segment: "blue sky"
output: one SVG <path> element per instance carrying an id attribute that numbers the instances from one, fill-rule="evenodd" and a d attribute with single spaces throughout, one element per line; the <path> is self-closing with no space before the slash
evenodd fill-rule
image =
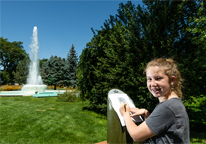
<path id="1" fill-rule="evenodd" d="M 93 35 L 91 28 L 93 28 L 96 30 L 101 30 L 101 27 L 105 21 L 111 17 L 109 16 L 117 14 L 117 10 L 121 2 L 125 4 L 128 0 L 117 0 L 113 1 L 105 0 L 90 0 L 92 1 L 84 0 L 58 0 L 31 0 L 33 1 L 25 0 L 0 0 L 0 37 L 7 38 L 9 42 L 18 41 L 22 41 L 25 51 L 30 54 L 30 49 L 31 39 L 33 31 L 34 26 L 37 26 L 38 31 L 39 47 L 39 59 L 45 58 L 49 59 L 51 55 L 66 58 L 69 51 L 73 43 L 78 56 L 80 56 L 82 51 L 86 46 L 86 44 L 92 39 Z M 137 6 L 138 4 L 142 4 L 142 0 L 135 0 L 131 2 Z"/>

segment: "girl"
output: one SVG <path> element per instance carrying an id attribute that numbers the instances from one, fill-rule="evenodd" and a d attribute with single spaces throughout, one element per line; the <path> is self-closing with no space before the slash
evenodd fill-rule
<path id="1" fill-rule="evenodd" d="M 145 109 L 130 108 L 128 104 L 127 105 L 121 104 L 120 108 L 120 112 L 122 115 L 126 124 L 127 130 L 134 141 L 141 141 L 147 139 L 146 143 L 153 143 L 157 144 L 170 143 L 178 143 L 188 144 L 190 143 L 189 130 L 189 119 L 184 105 L 181 100 L 182 96 L 181 88 L 182 84 L 182 79 L 179 71 L 178 71 L 176 63 L 171 59 L 158 58 L 160 59 L 155 59 L 149 62 L 145 70 L 146 75 L 147 79 L 147 86 L 152 95 L 159 100 L 159 104 L 155 108 L 151 114 Z M 130 115 L 130 111 L 134 114 L 131 116 L 143 115 L 146 120 L 138 126 L 132 121 Z"/>

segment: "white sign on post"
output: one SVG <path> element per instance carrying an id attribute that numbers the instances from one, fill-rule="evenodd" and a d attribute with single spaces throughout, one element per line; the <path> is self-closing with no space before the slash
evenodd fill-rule
<path id="1" fill-rule="evenodd" d="M 119 110 L 121 102 L 128 103 L 131 108 L 133 107 L 136 108 L 133 102 L 128 96 L 128 95 L 121 91 L 117 89 L 112 89 L 111 91 L 110 89 L 108 96 L 110 103 L 117 114 L 120 120 L 122 126 L 125 126 L 125 123 L 123 118 Z M 134 116 L 136 117 L 131 117 L 131 118 L 135 123 L 137 122 L 141 122 L 144 120 L 140 117 L 142 116 Z M 130 114 L 132 114 L 131 111 Z"/>

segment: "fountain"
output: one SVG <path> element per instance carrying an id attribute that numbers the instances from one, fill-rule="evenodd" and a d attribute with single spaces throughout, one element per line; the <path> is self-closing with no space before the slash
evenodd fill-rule
<path id="1" fill-rule="evenodd" d="M 43 84 L 41 77 L 39 74 L 39 69 L 38 52 L 39 48 L 38 43 L 37 31 L 37 27 L 35 26 L 33 30 L 33 34 L 32 41 L 31 46 L 30 44 L 31 51 L 30 55 L 31 61 L 29 69 L 29 74 L 27 80 L 27 84 L 23 86 L 21 91 L 25 93 L 35 94 L 33 93 L 38 92 L 44 92 L 47 86 Z"/>
<path id="2" fill-rule="evenodd" d="M 39 48 L 38 43 L 37 31 L 37 27 L 35 26 L 33 30 L 33 34 L 32 41 L 31 46 L 30 44 L 31 51 L 30 55 L 31 61 L 29 69 L 29 74 L 27 80 L 27 84 L 22 87 L 21 91 L 11 91 L 13 92 L 7 91 L 1 91 L 0 93 L 0 97 L 5 96 L 27 96 L 40 97 L 57 96 L 60 94 L 65 93 L 65 90 L 46 90 L 46 93 L 45 90 L 47 86 L 43 84 L 41 76 L 39 74 L 39 69 L 38 52 Z"/>

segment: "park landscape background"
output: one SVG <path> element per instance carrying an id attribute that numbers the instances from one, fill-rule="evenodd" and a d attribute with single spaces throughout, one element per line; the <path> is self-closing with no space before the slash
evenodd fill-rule
<path id="1" fill-rule="evenodd" d="M 120 4 L 116 16 L 110 16 L 104 23 L 100 30 L 92 30 L 94 35 L 90 42 L 89 41 L 78 59 L 73 44 L 70 50 L 67 59 L 61 58 L 57 56 L 51 56 L 50 59 L 44 59 L 40 60 L 40 73 L 45 84 L 49 85 L 53 85 L 55 90 L 58 87 L 76 87 L 80 93 L 80 100 L 86 102 L 84 109 L 90 110 L 106 116 L 107 98 L 107 94 L 110 89 L 115 88 L 121 89 L 131 97 L 138 108 L 145 107 L 151 112 L 157 103 L 152 97 L 148 91 L 146 85 L 146 79 L 143 72 L 147 62 L 154 58 L 161 57 L 170 57 L 177 61 L 184 80 L 183 89 L 183 101 L 187 109 L 190 119 L 191 132 L 204 133 L 206 128 L 205 113 L 206 91 L 205 77 L 206 69 L 206 14 L 205 5 L 203 1 L 191 1 L 187 2 L 175 1 L 143 1 L 144 5 L 135 6 L 129 1 L 125 4 Z M 8 42 L 6 38 L 1 37 L 1 58 L 2 62 L 1 79 L 2 84 L 13 83 L 15 82 L 21 84 L 26 83 L 28 72 L 29 57 L 22 47 L 22 42 Z M 196 142 L 205 142 L 203 138 Z M 1 110 L 2 109 L 4 105 L 1 104 Z M 1 98 L 2 103 L 5 99 Z"/>

